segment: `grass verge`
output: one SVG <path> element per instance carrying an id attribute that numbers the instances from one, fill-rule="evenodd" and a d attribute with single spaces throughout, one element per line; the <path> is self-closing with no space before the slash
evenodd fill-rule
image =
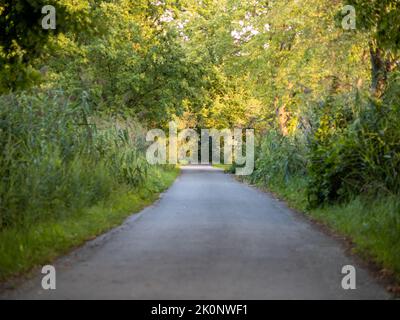
<path id="1" fill-rule="evenodd" d="M 231 165 L 227 164 L 212 164 L 212 166 L 216 168 L 223 169 L 225 173 L 226 172 L 229 172 L 231 167 Z"/>
<path id="2" fill-rule="evenodd" d="M 150 204 L 158 198 L 159 194 L 170 186 L 178 175 L 179 169 L 155 169 L 153 173 L 139 190 L 133 190 L 122 185 L 118 190 L 114 190 L 109 198 L 90 207 L 80 209 L 61 219 L 52 220 L 25 227 L 18 227 L 6 229 L 0 232 L 0 282 L 28 271 L 36 266 L 43 265 L 50 262 L 59 256 L 82 244 L 86 241 L 92 239 L 108 230 L 121 224 L 127 216 L 139 211 Z"/>

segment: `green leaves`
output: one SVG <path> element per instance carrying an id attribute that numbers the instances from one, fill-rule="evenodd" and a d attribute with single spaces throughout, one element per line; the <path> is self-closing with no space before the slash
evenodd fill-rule
<path id="1" fill-rule="evenodd" d="M 378 43 L 379 47 L 389 50 L 398 51 L 400 48 L 400 2 L 397 0 L 351 0 L 346 2 L 346 4 L 353 5 L 356 10 L 357 23 L 359 27 L 371 33 Z"/>
<path id="2" fill-rule="evenodd" d="M 14 1 L 8 1 L 2 0 L 0 3 L 0 46 L 0 94 L 6 92 L 13 91 L 26 88 L 33 84 L 38 78 L 38 72 L 35 72 L 34 65 L 35 60 L 43 54 L 47 48 L 48 41 L 57 34 L 71 31 L 77 33 L 89 27 L 90 23 L 89 13 L 91 1 L 83 0 L 52 0 L 48 1 L 40 0 Z M 44 16 L 41 12 L 43 5 L 53 5 L 56 9 L 56 16 L 57 22 L 55 30 L 43 30 L 41 21 Z"/>

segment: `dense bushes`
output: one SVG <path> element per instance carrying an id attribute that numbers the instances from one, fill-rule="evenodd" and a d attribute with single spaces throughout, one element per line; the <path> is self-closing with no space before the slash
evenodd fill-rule
<path id="1" fill-rule="evenodd" d="M 143 133 L 138 125 L 130 126 L 129 122 L 117 121 L 113 124 L 93 118 L 85 92 L 73 101 L 61 92 L 53 91 L 52 92 L 3 96 L 0 101 L 0 143 L 2 147 L 0 157 L 0 228 L 29 224 L 38 220 L 58 218 L 68 214 L 78 208 L 90 206 L 100 200 L 104 200 L 114 189 L 121 185 L 127 185 L 133 188 L 143 184 L 149 169 L 143 153 L 145 147 Z"/>
<path id="2" fill-rule="evenodd" d="M 328 139 L 321 138 L 321 131 L 329 130 L 324 122 L 320 123 L 317 131 L 314 135 L 310 150 L 309 176 L 310 178 L 308 191 L 311 205 L 319 205 L 325 202 L 332 202 L 338 200 L 348 200 L 360 194 L 376 196 L 380 194 L 398 194 L 400 190 L 400 109 L 397 103 L 371 101 L 358 104 L 357 111 L 353 116 L 351 122 L 347 123 L 345 127 L 335 131 Z"/>

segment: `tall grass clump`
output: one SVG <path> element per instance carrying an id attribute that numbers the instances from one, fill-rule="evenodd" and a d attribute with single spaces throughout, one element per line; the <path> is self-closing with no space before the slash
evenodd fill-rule
<path id="1" fill-rule="evenodd" d="M 273 181 L 275 182 L 280 181 L 287 182 L 292 178 L 296 176 L 304 176 L 306 173 L 306 166 L 307 162 L 306 153 L 306 147 L 304 139 L 300 136 L 285 136 L 274 130 L 270 130 L 261 140 L 260 146 L 257 148 L 255 170 L 251 177 L 252 182 L 261 182 L 268 186 Z"/>
<path id="2" fill-rule="evenodd" d="M 39 221 L 64 218 L 79 208 L 90 206 L 106 198 L 121 185 L 136 188 L 144 183 L 149 169 L 144 156 L 144 143 L 143 134 L 138 125 L 131 126 L 132 121 L 102 121 L 93 117 L 88 96 L 84 91 L 78 98 L 67 97 L 62 91 L 25 93 L 0 97 L 0 230 L 17 226 L 29 226 Z"/>
<path id="3" fill-rule="evenodd" d="M 347 119 L 340 118 L 341 113 L 335 112 L 336 118 L 328 114 L 320 120 L 311 140 L 308 171 L 309 179 L 308 193 L 310 205 L 315 207 L 327 203 L 344 202 L 349 201 L 360 195 L 368 196 L 373 199 L 382 196 L 400 195 L 400 107 L 399 103 L 400 91 L 398 85 L 394 82 L 383 99 L 379 101 L 369 99 L 365 101 L 357 100 L 353 110 L 353 114 Z"/>

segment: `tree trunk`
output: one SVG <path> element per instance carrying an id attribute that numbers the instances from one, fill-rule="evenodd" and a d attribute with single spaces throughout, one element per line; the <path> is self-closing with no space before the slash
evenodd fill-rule
<path id="1" fill-rule="evenodd" d="M 371 80 L 372 78 L 371 89 L 372 93 L 376 98 L 380 98 L 385 92 L 387 86 L 388 74 L 394 69 L 396 65 L 395 63 L 395 59 L 388 58 L 386 53 L 375 44 L 371 42 L 369 46 L 370 46 L 371 70 Z"/>
<path id="2" fill-rule="evenodd" d="M 286 109 L 286 104 L 283 104 L 282 106 L 277 109 L 278 120 L 281 133 L 283 136 L 287 136 L 289 134 L 287 124 L 289 119 L 289 114 Z"/>

